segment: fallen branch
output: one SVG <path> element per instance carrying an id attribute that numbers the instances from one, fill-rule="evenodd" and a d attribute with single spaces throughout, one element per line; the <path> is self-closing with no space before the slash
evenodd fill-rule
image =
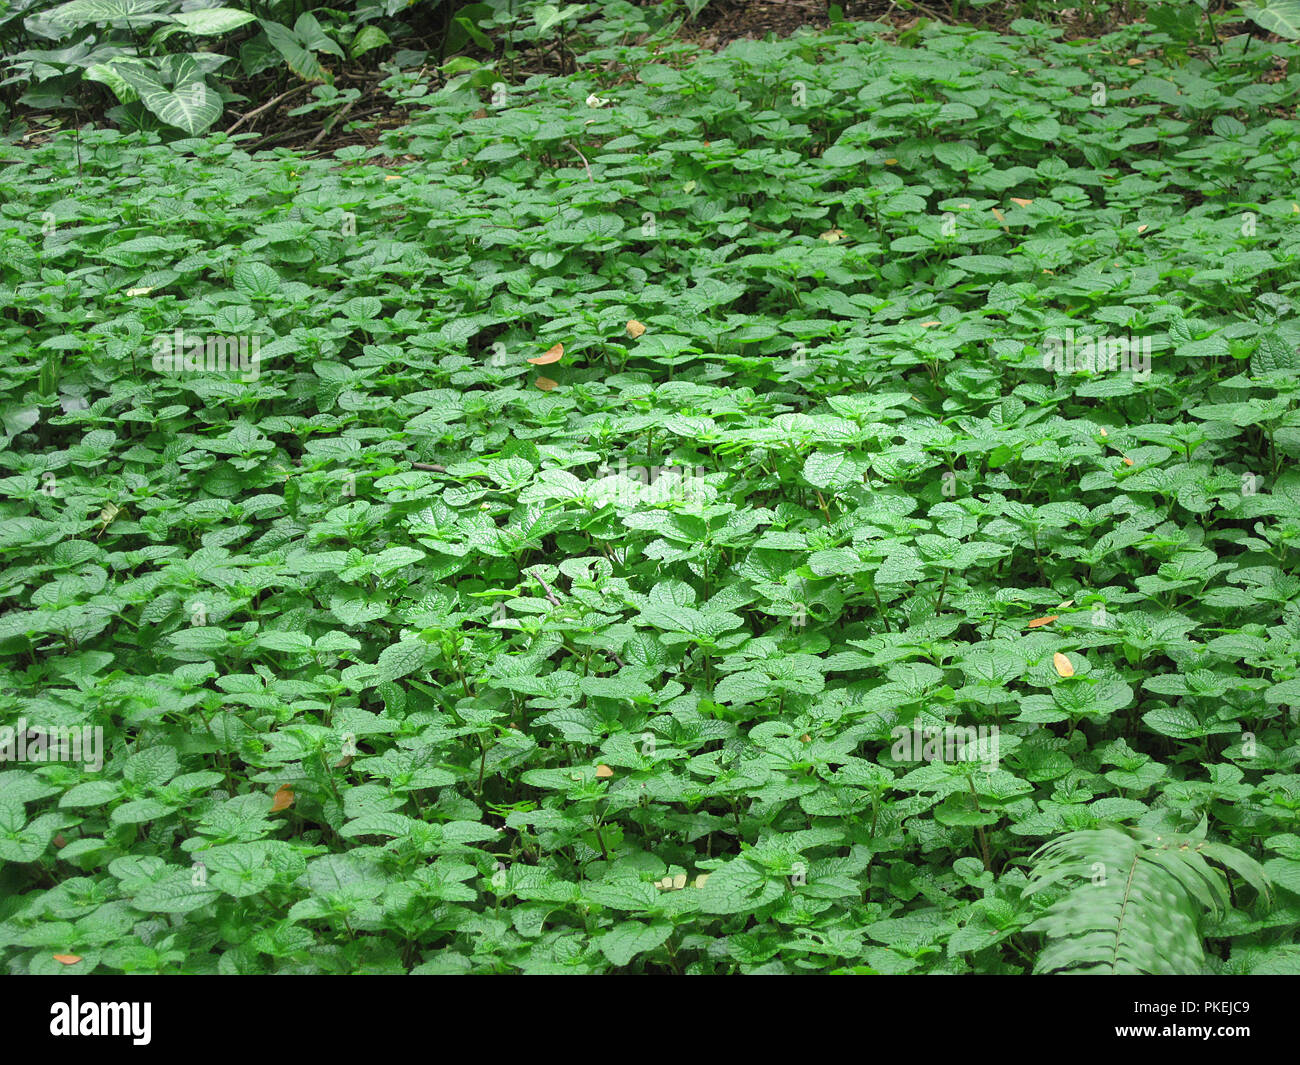
<path id="1" fill-rule="evenodd" d="M 360 97 L 357 97 L 346 104 L 334 117 L 323 124 L 320 130 L 315 137 L 307 146 L 309 149 L 313 147 L 343 119 L 345 118 Z"/>
<path id="2" fill-rule="evenodd" d="M 304 83 L 290 89 L 242 116 L 230 127 L 226 130 L 226 134 L 230 135 L 246 122 L 269 109 L 291 95 L 309 87 L 309 83 Z"/>
<path id="3" fill-rule="evenodd" d="M 285 140 L 309 134 L 313 131 L 313 127 L 308 126 L 285 131 L 268 136 L 260 140 L 245 145 L 244 150 L 248 152 L 262 150 L 272 145 Z"/>

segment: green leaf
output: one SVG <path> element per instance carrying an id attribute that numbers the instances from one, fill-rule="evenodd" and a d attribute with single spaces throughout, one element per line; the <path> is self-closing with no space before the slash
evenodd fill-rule
<path id="1" fill-rule="evenodd" d="M 265 19 L 258 20 L 270 43 L 285 61 L 291 70 L 302 79 L 309 82 L 326 82 L 330 78 L 315 57 L 303 44 L 287 26 Z"/>
<path id="2" fill-rule="evenodd" d="M 45 11 L 43 17 L 57 25 L 71 29 L 98 23 L 108 23 L 126 26 L 139 26 L 171 21 L 171 16 L 160 14 L 158 10 L 165 6 L 165 0 L 71 0 Z"/>
<path id="3" fill-rule="evenodd" d="M 349 47 L 350 56 L 354 59 L 376 48 L 390 44 L 391 40 L 385 32 L 372 24 L 368 24 L 361 27 L 354 36 Z"/>
<path id="4" fill-rule="evenodd" d="M 1242 10 L 1247 16 L 1267 31 L 1292 40 L 1300 39 L 1300 0 L 1266 0 L 1266 3 L 1242 3 Z"/>
<path id="5" fill-rule="evenodd" d="M 187 33 L 194 35 L 219 35 L 228 33 L 256 19 L 251 13 L 227 7 L 217 7 L 176 13 L 172 16 Z"/>
<path id="6" fill-rule="evenodd" d="M 221 116 L 222 108 L 220 100 L 203 81 L 192 81 L 169 90 L 152 78 L 129 66 L 119 65 L 113 69 L 138 95 L 142 103 L 162 121 L 191 135 L 205 132 Z"/>
<path id="7" fill-rule="evenodd" d="M 392 681 L 423 669 L 433 658 L 436 652 L 428 643 L 418 638 L 410 638 L 385 648 L 379 657 L 377 679 L 379 683 Z"/>
<path id="8" fill-rule="evenodd" d="M 667 940 L 672 931 L 672 925 L 666 921 L 658 921 L 648 924 L 626 921 L 619 924 L 612 930 L 596 938 L 595 943 L 614 966 L 626 966 L 638 955 L 655 949 Z"/>

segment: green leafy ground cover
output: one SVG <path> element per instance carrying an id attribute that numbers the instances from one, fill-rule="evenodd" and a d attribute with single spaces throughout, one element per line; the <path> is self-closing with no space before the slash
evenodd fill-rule
<path id="1" fill-rule="evenodd" d="M 1089 44 L 1022 22 L 1015 38 L 945 27 L 890 45 L 865 26 L 706 53 L 615 45 L 585 56 L 575 76 L 439 94 L 377 153 L 343 148 L 324 160 L 246 154 L 224 137 L 162 145 L 105 131 L 0 154 L 0 416 L 4 417 L 2 711 L 12 758 L 21 728 L 99 727 L 104 764 L 12 760 L 0 773 L 0 956 L 9 972 L 770 972 L 1291 971 L 1299 889 L 1300 523 L 1300 326 L 1289 299 L 1300 278 L 1300 141 L 1295 78 L 1272 73 L 1297 48 L 1234 40 L 1210 61 L 1190 59 L 1141 26 Z M 961 726 L 978 739 L 964 760 L 933 746 Z"/>

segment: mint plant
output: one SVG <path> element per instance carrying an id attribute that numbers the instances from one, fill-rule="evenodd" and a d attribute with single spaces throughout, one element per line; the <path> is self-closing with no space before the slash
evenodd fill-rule
<path id="1" fill-rule="evenodd" d="M 612 3 L 582 36 L 572 4 L 502 22 L 564 53 L 564 76 L 471 60 L 430 85 L 396 62 L 390 85 L 411 119 L 316 159 L 283 148 L 250 153 L 242 131 L 173 139 L 107 128 L 0 146 L 0 549 L 0 962 L 8 973 L 1027 973 L 1069 971 L 1294 972 L 1300 901 L 1296 710 L 1300 705 L 1300 329 L 1294 308 L 1300 227 L 1294 43 L 1229 41 L 1212 56 L 1146 24 L 1082 42 L 1023 18 L 1007 34 L 930 24 L 899 40 L 869 22 L 705 52 L 690 43 L 619 30 L 651 15 Z M 277 21 L 304 52 L 330 55 L 307 23 Z M 163 108 L 188 83 L 179 69 L 147 90 Z"/>

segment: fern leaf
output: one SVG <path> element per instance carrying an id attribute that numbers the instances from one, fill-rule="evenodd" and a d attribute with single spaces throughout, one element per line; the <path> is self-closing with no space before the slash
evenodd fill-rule
<path id="1" fill-rule="evenodd" d="M 1267 882 L 1257 862 L 1234 848 L 1204 840 L 1204 823 L 1190 834 L 1158 836 L 1142 830 L 1111 827 L 1069 833 L 1036 851 L 1031 878 L 1023 893 L 1026 897 L 1055 887 L 1066 892 L 1025 930 L 1045 933 L 1049 941 L 1035 964 L 1035 973 L 1108 974 L 1201 974 L 1207 969 L 1199 922 L 1206 911 L 1225 911 L 1229 904 L 1226 875 L 1208 863 L 1211 858 L 1232 870 L 1266 896 Z"/>

